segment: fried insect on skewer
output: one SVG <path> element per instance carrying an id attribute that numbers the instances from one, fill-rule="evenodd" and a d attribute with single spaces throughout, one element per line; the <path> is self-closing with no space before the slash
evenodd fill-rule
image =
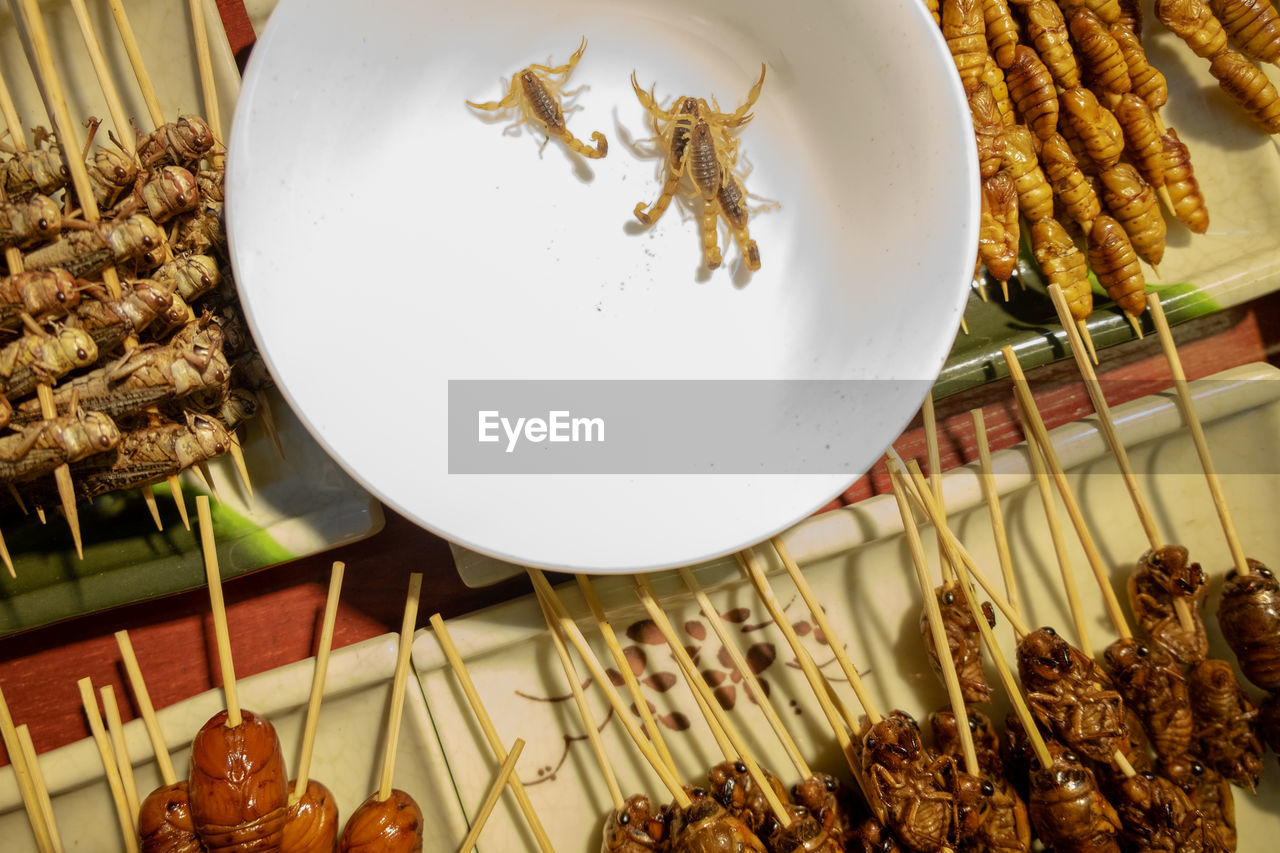
<path id="1" fill-rule="evenodd" d="M 1052 76 L 1035 50 L 1020 43 L 1015 49 L 1013 59 L 1006 71 L 1006 80 L 1010 96 L 1022 121 L 1042 140 L 1055 131 L 1059 121 L 1059 102 Z"/>
<path id="2" fill-rule="evenodd" d="M 1018 193 L 1020 213 L 1034 223 L 1052 215 L 1054 195 L 1036 156 L 1032 135 L 1024 125 L 1005 127 L 1003 166 L 1013 179 Z"/>
<path id="3" fill-rule="evenodd" d="M 1219 837 L 1227 850 L 1235 850 L 1237 842 L 1233 796 L 1230 783 L 1215 771 L 1192 756 L 1186 754 L 1162 758 L 1159 765 L 1160 774 L 1181 788 L 1188 796 L 1195 807 L 1210 821 L 1214 824 Z"/>
<path id="4" fill-rule="evenodd" d="M 1111 643 L 1105 653 L 1109 673 L 1127 708 L 1135 713 L 1145 729 L 1152 745 L 1160 756 L 1175 756 L 1188 752 L 1192 737 L 1192 714 L 1188 684 L 1180 669 L 1169 656 L 1133 639 L 1121 640 Z"/>
<path id="5" fill-rule="evenodd" d="M 655 806 L 647 795 L 635 794 L 626 799 L 621 809 L 612 810 L 606 818 L 602 835 L 601 853 L 655 853 L 668 849 L 670 810 L 666 805 Z"/>
<path id="6" fill-rule="evenodd" d="M 1280 60 L 1280 16 L 1269 0 L 1209 0 L 1209 6 L 1241 53 L 1256 61 L 1273 63 Z"/>
<path id="7" fill-rule="evenodd" d="M 61 233 L 62 219 L 60 208 L 47 196 L 35 194 L 25 200 L 15 201 L 0 200 L 0 249 L 12 248 L 23 249 L 52 240 Z"/>
<path id="8" fill-rule="evenodd" d="M 954 772 L 954 763 L 949 757 L 929 753 L 922 744 L 917 723 L 902 711 L 894 711 L 869 728 L 863 737 L 862 766 L 872 812 L 881 823 L 892 828 L 900 843 L 911 850 L 936 852 L 949 842 L 954 828 L 954 797 L 947 778 Z"/>
<path id="9" fill-rule="evenodd" d="M 1123 227 L 1139 256 L 1153 266 L 1157 266 L 1163 258 L 1167 226 L 1161 213 L 1156 193 L 1153 187 L 1143 179 L 1135 167 L 1125 162 L 1118 162 L 1100 172 L 1103 202 L 1107 209 Z"/>
<path id="10" fill-rule="evenodd" d="M 1163 24 L 1177 35 L 1201 58 L 1212 59 L 1227 48 L 1227 34 L 1206 3 L 1201 0 L 1156 0 L 1154 10 L 1157 17 Z"/>
<path id="11" fill-rule="evenodd" d="M 977 709 L 968 708 L 969 725 L 982 774 L 982 781 L 992 787 L 985 795 L 985 815 L 976 828 L 974 842 L 979 849 L 1006 853 L 1031 850 L 1031 829 L 1026 804 L 1010 781 L 1006 778 L 997 734 L 990 718 Z M 961 760 L 959 739 L 954 712 L 944 709 L 929 715 L 935 748 L 957 761 Z"/>
<path id="12" fill-rule="evenodd" d="M 1094 220 L 1089 236 L 1088 255 L 1091 268 L 1111 299 L 1131 318 L 1140 317 L 1145 307 L 1145 279 L 1136 252 L 1127 232 L 1115 218 L 1107 214 L 1101 214 Z"/>
<path id="13" fill-rule="evenodd" d="M 981 202 L 981 214 L 978 246 L 980 259 L 994 279 L 1005 287 L 1016 269 L 1020 236 L 1020 225 L 1018 211 L 1018 197 L 1016 183 L 1007 170 L 1001 170 L 982 181 Z"/>
<path id="14" fill-rule="evenodd" d="M 1208 653 L 1208 639 L 1199 613 L 1208 593 L 1206 579 L 1199 563 L 1191 562 L 1187 548 L 1177 545 L 1168 545 L 1145 552 L 1139 560 L 1127 583 L 1130 606 L 1141 628 L 1155 646 L 1181 664 L 1190 664 L 1203 659 Z M 1190 630 L 1182 624 L 1175 606 L 1176 599 L 1182 599 L 1191 618 Z"/>
<path id="15" fill-rule="evenodd" d="M 1054 0 L 1031 0 L 1022 7 L 1026 25 L 1025 34 L 1048 69 L 1056 84 L 1063 89 L 1070 89 L 1080 84 L 1080 70 L 1070 43 L 1068 27 L 1062 11 Z"/>
<path id="16" fill-rule="evenodd" d="M 944 626 L 949 654 L 954 663 L 964 701 L 969 704 L 987 702 L 991 697 L 992 689 L 988 683 L 982 666 L 981 635 L 955 582 L 946 582 L 934 590 Z M 943 679 L 942 666 L 929 624 L 928 609 L 921 612 L 920 628 L 935 675 Z M 983 612 L 989 624 L 994 625 L 996 619 L 990 603 L 984 603 Z"/>
<path id="17" fill-rule="evenodd" d="M 1088 83 L 1093 87 L 1109 93 L 1119 94 L 1129 92 L 1133 86 L 1124 54 L 1107 24 L 1090 9 L 1079 9 L 1072 14 L 1069 22 L 1072 38 L 1080 53 L 1080 61 L 1084 67 Z"/>
<path id="18" fill-rule="evenodd" d="M 1274 693 L 1280 690 L 1280 585 L 1271 570 L 1256 560 L 1248 559 L 1250 573 L 1241 574 L 1234 569 L 1229 571 L 1223 588 L 1217 618 L 1224 637 L 1234 653 L 1245 676 L 1257 686 Z"/>
<path id="19" fill-rule="evenodd" d="M 1195 753 L 1205 764 L 1212 767 L 1228 780 L 1251 791 L 1255 790 L 1262 767 L 1261 754 L 1262 748 L 1257 729 L 1257 707 L 1241 688 L 1229 663 L 1211 658 L 1193 664 L 1187 673 L 1193 713 Z"/>
<path id="20" fill-rule="evenodd" d="M 1208 853 L 1228 850 L 1226 843 L 1220 836 L 1216 825 L 1197 809 L 1183 790 L 1172 782 L 1151 772 L 1143 772 L 1119 781 L 1113 788 L 1110 797 L 1122 822 L 1121 837 L 1131 849 L 1143 851 L 1174 850 L 1184 853 Z"/>
<path id="21" fill-rule="evenodd" d="M 1169 128 L 1161 137 L 1162 151 L 1162 168 L 1165 186 L 1176 218 L 1194 233 L 1201 234 L 1208 232 L 1209 217 L 1204 198 L 1194 172 L 1187 147 L 1180 139 L 1173 128 Z"/>
<path id="22" fill-rule="evenodd" d="M 1168 94 L 1167 82 L 1162 72 L 1149 64 L 1144 48 L 1133 30 L 1113 23 L 1109 29 L 1126 61 L 1132 86 L 1131 91 L 1144 99 L 1153 111 L 1167 104 Z"/>
<path id="23" fill-rule="evenodd" d="M 1077 851 L 1083 853 L 1120 853 L 1116 840 L 1122 828 L 1120 819 L 1113 806 L 1101 793 L 1094 773 L 1070 752 L 1063 752 L 1055 756 L 1050 766 L 1033 769 L 1030 776 L 1029 814 L 1039 836 L 1056 851 Z"/>
<path id="24" fill-rule="evenodd" d="M 1087 261 L 1060 223 L 1051 216 L 1046 216 L 1031 224 L 1031 239 L 1034 256 L 1049 284 L 1059 286 L 1067 296 L 1073 318 L 1078 320 L 1087 318 L 1092 310 L 1092 295 L 1089 282 Z"/>
<path id="25" fill-rule="evenodd" d="M 1078 161 L 1064 137 L 1056 132 L 1039 142 L 1038 154 L 1043 171 L 1052 188 L 1055 202 L 1088 233 L 1094 221 L 1101 212 L 1101 205 L 1096 192 L 1082 170 Z"/>
<path id="26" fill-rule="evenodd" d="M 533 64 L 512 75 L 508 91 L 502 100 L 479 103 L 468 100 L 465 104 L 475 109 L 490 111 L 501 111 L 519 107 L 523 115 L 512 127 L 529 121 L 541 126 L 547 138 L 543 145 L 553 136 L 559 139 L 571 149 L 584 157 L 595 159 L 606 156 L 608 149 L 607 138 L 598 130 L 591 134 L 597 148 L 590 148 L 570 132 L 566 125 L 561 100 L 564 94 L 561 89 L 585 51 L 588 42 L 584 36 L 579 47 L 564 65 L 556 66 Z"/>
<path id="27" fill-rule="evenodd" d="M 1100 103 L 1096 96 L 1088 89 L 1079 86 L 1065 90 L 1059 98 L 1066 123 L 1080 140 L 1088 154 L 1091 165 L 1102 173 L 1119 163 L 1124 150 L 1124 136 L 1121 126 L 1109 109 Z"/>
<path id="28" fill-rule="evenodd" d="M 942 0 L 940 25 L 965 91 L 970 92 L 978 85 L 983 75 L 987 52 L 986 33 L 986 21 L 983 0 Z"/>

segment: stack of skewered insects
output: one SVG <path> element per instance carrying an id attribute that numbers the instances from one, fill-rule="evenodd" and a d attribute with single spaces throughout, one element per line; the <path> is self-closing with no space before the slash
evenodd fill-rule
<path id="1" fill-rule="evenodd" d="M 1060 285 L 1080 330 L 1092 310 L 1089 269 L 1139 331 L 1136 318 L 1144 312 L 1145 279 L 1139 259 L 1156 268 L 1164 254 L 1166 226 L 1161 207 L 1196 234 L 1207 231 L 1208 212 L 1193 171 L 1187 147 L 1158 116 L 1169 95 L 1163 75 L 1149 64 L 1140 40 L 1141 22 L 1134 5 L 1107 0 L 942 0 L 938 19 L 970 101 L 982 183 L 978 261 L 1004 289 L 1017 268 L 1021 228 L 1028 228 L 1034 256 L 1047 282 Z"/>
<path id="2" fill-rule="evenodd" d="M 239 423 L 256 414 L 265 377 L 243 324 L 228 266 L 222 220 L 223 152 L 206 120 L 190 114 L 163 120 L 143 70 L 136 68 L 156 129 L 145 134 L 125 116 L 109 78 L 101 78 L 117 130 L 98 135 L 98 120 L 90 119 L 90 141 L 107 136 L 84 159 L 70 154 L 80 148 L 53 98 L 49 111 L 60 134 L 37 127 L 28 145 L 6 88 L 0 87 L 7 128 L 0 142 L 0 240 L 6 251 L 0 284 L 0 387 L 4 423 L 13 429 L 0 450 L 0 479 L 19 506 L 47 507 L 59 502 L 49 472 L 69 473 L 68 488 L 58 485 L 80 550 L 73 502 L 140 485 L 150 502 L 149 485 L 168 481 L 177 491 L 176 475 L 231 450 L 246 481 L 234 432 Z M 56 68 L 32 67 L 39 79 L 56 82 Z M 36 41 L 44 34 L 36 16 L 28 16 Z M 86 47 L 100 52 L 89 24 Z"/>

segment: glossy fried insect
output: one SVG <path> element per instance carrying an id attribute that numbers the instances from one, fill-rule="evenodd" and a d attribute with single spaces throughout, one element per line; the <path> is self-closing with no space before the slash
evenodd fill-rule
<path id="1" fill-rule="evenodd" d="M 968 708 L 969 726 L 983 780 L 992 785 L 992 793 L 983 795 L 985 816 L 977 826 L 974 841 L 978 848 L 994 851 L 1030 850 L 1031 832 L 1025 803 L 1013 785 L 1005 776 L 998 735 L 990 718 L 976 708 Z M 954 711 L 945 708 L 930 715 L 930 724 L 935 748 L 958 763 L 963 759 Z"/>
<path id="2" fill-rule="evenodd" d="M 1203 659 L 1208 652 L 1208 640 L 1199 613 L 1208 592 L 1204 574 L 1199 564 L 1190 561 L 1188 549 L 1179 545 L 1168 545 L 1147 551 L 1140 557 L 1127 583 L 1130 606 L 1141 629 L 1150 639 L 1151 644 L 1163 651 L 1179 663 L 1187 664 Z M 1178 618 L 1172 601 L 1176 597 L 1184 599 L 1193 618 L 1193 631 L 1185 631 Z"/>
<path id="3" fill-rule="evenodd" d="M 63 327 L 54 334 L 29 331 L 0 350 L 0 392 L 15 400 L 30 394 L 41 381 L 51 382 L 77 369 L 92 365 L 97 359 L 98 351 L 90 335 L 82 330 Z"/>
<path id="4" fill-rule="evenodd" d="M 1257 730 L 1257 707 L 1240 686 L 1230 664 L 1224 661 L 1210 658 L 1191 665 L 1187 674 L 1193 713 L 1195 753 L 1205 764 L 1216 770 L 1229 781 L 1253 791 L 1256 787 L 1262 767 L 1261 755 L 1262 747 Z"/>
<path id="5" fill-rule="evenodd" d="M 1040 838 L 1056 851 L 1069 851 L 1118 853 L 1117 837 L 1121 829 L 1119 816 L 1100 791 L 1094 773 L 1069 753 L 1056 756 L 1051 767 L 1034 769 L 1030 775 L 1029 813 L 1032 824 Z"/>
<path id="6" fill-rule="evenodd" d="M 62 221 L 60 207 L 45 195 L 33 194 L 27 200 L 11 202 L 0 201 L 0 248 L 13 247 L 23 249 L 56 238 L 60 232 Z"/>
<path id="7" fill-rule="evenodd" d="M 1039 159 L 1044 173 L 1051 186 L 1055 199 L 1069 216 L 1088 231 L 1093 221 L 1101 211 L 1101 204 L 1092 185 L 1087 179 L 1068 143 L 1061 134 L 1055 133 L 1040 142 Z"/>
<path id="8" fill-rule="evenodd" d="M 671 828 L 671 853 L 767 853 L 764 844 L 745 824 L 730 815 L 718 802 L 703 791 L 694 790 L 691 804 L 686 808 L 675 807 L 672 811 Z"/>
<path id="9" fill-rule="evenodd" d="M 281 850 L 287 853 L 334 853 L 340 827 L 337 803 L 332 792 L 326 786 L 314 779 L 308 779 L 304 795 L 296 800 L 291 796 L 287 810 L 281 845 Z M 288 787 L 293 791 L 293 782 Z"/>
<path id="10" fill-rule="evenodd" d="M 93 157 L 86 162 L 86 167 L 95 200 L 100 210 L 106 210 L 114 206 L 121 197 L 135 185 L 138 177 L 138 162 L 118 147 L 112 148 L 99 147 L 94 152 Z"/>
<path id="11" fill-rule="evenodd" d="M 1005 282 L 1011 278 L 1017 266 L 1020 229 L 1018 210 L 1018 198 L 1016 184 L 1007 171 L 1001 170 L 982 181 L 981 210 L 979 237 L 979 258 L 996 281 Z M 931 632 L 926 635 L 926 642 L 931 642 Z"/>
<path id="12" fill-rule="evenodd" d="M 766 839 L 766 848 L 774 853 L 844 853 L 845 849 L 844 838 L 838 833 L 833 831 L 803 806 L 795 804 L 784 805 L 790 824 L 785 827 L 775 826 Z"/>
<path id="13" fill-rule="evenodd" d="M 607 817 L 603 831 L 601 853 L 653 853 L 667 848 L 669 812 L 665 807 L 655 807 L 648 797 L 641 793 L 627 797 L 621 809 L 611 811 Z"/>
<path id="14" fill-rule="evenodd" d="M 1135 167 L 1127 163 L 1119 162 L 1101 172 L 1102 198 L 1105 207 L 1125 229 L 1138 256 L 1154 266 L 1158 265 L 1163 257 L 1167 227 L 1160 209 L 1155 189 L 1143 179 Z"/>
<path id="15" fill-rule="evenodd" d="M 1120 0 L 1059 0 L 1059 5 L 1063 10 L 1065 16 L 1070 17 L 1076 12 L 1082 9 L 1088 9 L 1098 16 L 1107 23 L 1111 24 L 1121 19 L 1122 9 Z"/>
<path id="16" fill-rule="evenodd" d="M 1226 850 L 1235 850 L 1237 839 L 1233 796 L 1230 784 L 1221 775 L 1191 755 L 1163 757 L 1160 764 L 1161 775 L 1182 789 L 1188 796 L 1193 804 L 1214 827 Z"/>
<path id="17" fill-rule="evenodd" d="M 579 47 L 565 65 L 553 66 L 537 64 L 531 65 L 513 75 L 508 92 L 502 100 L 482 103 L 467 101 L 467 105 L 476 109 L 491 111 L 507 110 L 519 106 L 523 115 L 512 128 L 529 120 L 541 126 L 549 139 L 554 136 L 580 155 L 594 159 L 606 156 L 608 149 L 607 139 L 600 131 L 593 132 L 591 139 L 597 144 L 594 150 L 574 136 L 567 128 L 561 102 L 563 95 L 561 88 L 585 51 L 588 42 L 584 36 Z"/>
<path id="18" fill-rule="evenodd" d="M 1168 92 L 1167 81 L 1162 73 L 1147 61 L 1145 50 L 1134 31 L 1126 27 L 1113 24 L 1109 28 L 1125 59 L 1132 85 L 1131 91 L 1143 98 L 1151 109 L 1155 110 L 1167 104 Z"/>
<path id="19" fill-rule="evenodd" d="M 1003 154 L 1003 133 L 1004 123 L 991 87 L 984 82 L 978 84 L 969 95 L 969 103 L 978 155 L 980 178 L 985 179 L 991 177 L 1000 168 Z"/>
<path id="20" fill-rule="evenodd" d="M 742 761 L 725 761 L 713 766 L 708 773 L 708 790 L 711 797 L 721 804 L 730 815 L 744 823 L 754 833 L 760 836 L 762 828 L 771 817 L 771 811 L 768 801 Z M 781 802 L 787 802 L 786 788 L 774 774 L 762 769 L 773 791 Z"/>
<path id="21" fill-rule="evenodd" d="M 1264 72 L 1243 55 L 1228 48 L 1212 58 L 1209 71 L 1218 81 L 1221 88 L 1234 100 L 1249 113 L 1270 133 L 1280 133 L 1280 96 Z"/>
<path id="22" fill-rule="evenodd" d="M 1088 152 L 1090 161 L 1099 170 L 1105 170 L 1116 164 L 1124 151 L 1124 136 L 1121 127 L 1113 114 L 1099 102 L 1093 92 L 1081 87 L 1076 87 L 1063 92 L 1060 99 L 1065 118 Z"/>
<path id="23" fill-rule="evenodd" d="M 1192 737 L 1192 713 L 1187 682 L 1180 669 L 1168 655 L 1131 638 L 1121 638 L 1107 647 L 1105 657 L 1109 673 L 1126 706 L 1140 719 L 1157 753 L 1162 757 L 1181 755 L 1189 750 Z"/>
<path id="24" fill-rule="evenodd" d="M 921 851 L 937 851 L 952 837 L 955 811 L 949 779 L 953 771 L 953 762 L 949 757 L 930 754 L 924 750 L 916 723 L 902 712 L 894 712 L 869 728 L 863 738 L 862 765 L 864 784 L 873 815 L 883 824 L 890 827 L 904 848 Z"/>
<path id="25" fill-rule="evenodd" d="M 1141 36 L 1143 21 L 1143 12 L 1141 0 L 1117 0 L 1120 11 L 1118 19 L 1109 23 L 1109 25 L 1117 25 L 1125 27 L 1137 36 Z"/>
<path id="26" fill-rule="evenodd" d="M 853 792 L 832 775 L 820 772 L 816 772 L 792 786 L 792 802 L 807 809 L 812 816 L 823 826 L 832 838 L 840 839 L 847 847 L 856 836 Z"/>
<path id="27" fill-rule="evenodd" d="M 1169 850 L 1196 853 L 1227 850 L 1214 825 L 1194 806 L 1185 792 L 1170 781 L 1150 772 L 1143 772 L 1119 781 L 1114 787 L 1111 798 L 1123 826 L 1121 835 L 1131 849 L 1143 851 Z"/>
<path id="28" fill-rule="evenodd" d="M 950 581 L 934 589 L 946 635 L 948 652 L 954 663 L 962 695 L 966 703 L 981 703 L 990 700 L 992 690 L 983 671 L 982 644 L 980 630 L 958 584 Z M 935 647 L 928 619 L 928 609 L 924 608 L 920 618 L 920 628 L 934 673 L 945 683 L 938 651 Z M 994 613 L 989 603 L 984 603 L 984 613 L 989 623 L 994 626 Z"/>
<path id="29" fill-rule="evenodd" d="M 76 411 L 44 420 L 24 428 L 18 432 L 0 437 L 0 481 L 9 483 L 27 481 L 52 472 L 58 465 L 79 462 L 93 455 L 110 451 L 119 444 L 121 437 L 118 428 L 110 418 L 98 412 L 86 412 L 77 407 Z"/>
<path id="30" fill-rule="evenodd" d="M 982 82 L 990 88 L 1003 125 L 1017 124 L 1017 117 L 1015 112 L 1004 72 L 992 57 L 988 55 L 984 68 Z"/>
<path id="31" fill-rule="evenodd" d="M 37 248 L 23 258 L 27 270 L 62 268 L 77 277 L 88 277 L 100 272 L 110 265 L 130 266 L 149 270 L 159 265 L 166 240 L 164 233 L 154 221 L 141 213 L 116 220 L 102 220 L 86 229 L 69 232 L 62 239 Z"/>
<path id="32" fill-rule="evenodd" d="M 1003 165 L 1015 182 L 1019 200 L 1019 210 L 1029 221 L 1035 222 L 1052 214 L 1053 200 L 1052 190 L 1042 170 L 1035 152 L 1031 133 L 1022 124 L 1005 128 L 1004 139 L 1005 143 Z"/>
<path id="33" fill-rule="evenodd" d="M 1280 16 L 1269 0 L 1209 0 L 1210 9 L 1220 21 L 1240 51 L 1252 59 L 1263 62 L 1275 62 L 1280 59 Z"/>
<path id="34" fill-rule="evenodd" d="M 195 830 L 192 822 L 188 791 L 188 782 L 184 779 L 152 791 L 141 804 L 137 818 L 141 853 L 204 853 L 205 848 Z"/>
<path id="35" fill-rule="evenodd" d="M 1053 77 L 1035 50 L 1023 44 L 1015 46 L 1013 59 L 1006 71 L 1006 81 L 1010 94 L 1023 123 L 1042 139 L 1054 132 L 1058 124 L 1059 104 Z"/>
<path id="36" fill-rule="evenodd" d="M 1062 290 L 1074 319 L 1086 319 L 1092 311 L 1092 294 L 1089 283 L 1087 261 L 1060 223 L 1049 215 L 1031 224 L 1031 239 L 1034 256 L 1048 283 L 1058 285 Z"/>
<path id="37" fill-rule="evenodd" d="M 1108 214 L 1101 214 L 1094 220 L 1089 236 L 1087 251 L 1090 266 L 1111 299 L 1127 314 L 1134 317 L 1140 316 L 1145 309 L 1145 278 L 1130 238 L 1120 223 Z"/>
<path id="38" fill-rule="evenodd" d="M 981 80 L 987 51 L 985 15 L 983 0 L 941 0 L 941 29 L 966 92 L 971 91 Z"/>
<path id="39" fill-rule="evenodd" d="M 16 151 L 11 147 L 5 145 L 0 136 L 0 150 L 8 150 L 13 155 L 0 166 L 0 182 L 3 186 L 5 196 L 11 201 L 24 199 L 35 193 L 51 195 L 64 187 L 70 179 L 70 174 L 64 162 L 61 149 L 51 141 L 51 136 L 45 129 L 37 128 L 35 135 L 36 146 L 22 151 Z"/>
<path id="40" fill-rule="evenodd" d="M 1116 752 L 1122 748 L 1127 737 L 1122 698 L 1093 660 L 1065 641 L 1051 627 L 1034 630 L 1022 638 L 1016 647 L 1019 676 L 1027 693 L 1027 702 L 1038 721 L 1046 726 L 1071 749 L 1083 756 L 1104 763 L 1111 763 Z"/>
<path id="41" fill-rule="evenodd" d="M 897 853 L 901 848 L 892 834 L 883 824 L 873 817 L 867 817 L 855 827 L 852 839 L 846 843 L 846 853 Z"/>
<path id="42" fill-rule="evenodd" d="M 1221 53 L 1227 47 L 1227 34 L 1204 0 L 1156 0 L 1154 10 L 1157 18 L 1180 38 L 1199 56 L 1206 59 L 1211 59 Z"/>
<path id="43" fill-rule="evenodd" d="M 192 742 L 189 795 L 192 820 L 195 830 L 210 853 L 278 847 L 282 836 L 288 797 L 287 781 L 280 744 L 271 723 L 261 716 L 245 710 L 240 725 L 228 726 L 227 711 L 219 712 L 203 725 Z"/>
<path id="44" fill-rule="evenodd" d="M 1267 691 L 1280 691 L 1280 585 L 1271 570 L 1252 558 L 1248 562 L 1249 573 L 1241 574 L 1234 568 L 1227 574 L 1217 618 L 1224 637 L 1236 656 L 1241 669 L 1250 681 Z"/>
<path id="45" fill-rule="evenodd" d="M 1054 0 L 1032 0 L 1024 8 L 1027 38 L 1033 43 L 1037 52 L 1057 84 L 1066 90 L 1080 85 L 1080 71 L 1070 43 L 1068 28 L 1062 11 Z"/>
<path id="46" fill-rule="evenodd" d="M 1073 13 L 1069 23 L 1070 31 L 1091 86 L 1109 93 L 1123 93 L 1131 91 L 1132 83 L 1127 63 L 1118 43 L 1105 22 L 1089 9 L 1080 9 Z"/>
<path id="47" fill-rule="evenodd" d="M 1018 42 L 1018 26 L 1012 16 L 1007 0 L 983 0 L 983 9 L 985 25 L 985 34 L 989 52 L 1000 68 L 1007 68 L 1013 57 L 1014 48 Z"/>
<path id="48" fill-rule="evenodd" d="M 1166 189 L 1172 202 L 1174 215 L 1194 233 L 1203 234 L 1208 230 L 1209 216 L 1204 197 L 1194 173 L 1187 146 L 1181 141 L 1172 127 L 1161 137 L 1163 169 Z"/>
<path id="49" fill-rule="evenodd" d="M 1153 186 L 1162 186 L 1164 182 L 1165 149 L 1155 115 L 1144 99 L 1133 93 L 1114 98 L 1111 109 L 1122 129 L 1125 141 L 1125 152 L 1139 170 L 1145 180 Z"/>
<path id="50" fill-rule="evenodd" d="M 0 327 L 16 329 L 21 323 L 20 313 L 25 312 L 36 320 L 60 317 L 79 304 L 81 295 L 75 279 L 63 269 L 19 273 L 0 278 Z"/>
<path id="51" fill-rule="evenodd" d="M 411 795 L 394 787 L 385 800 L 379 800 L 376 792 L 359 805 L 348 819 L 338 843 L 338 853 L 420 853 L 423 845 L 424 823 L 422 811 Z"/>

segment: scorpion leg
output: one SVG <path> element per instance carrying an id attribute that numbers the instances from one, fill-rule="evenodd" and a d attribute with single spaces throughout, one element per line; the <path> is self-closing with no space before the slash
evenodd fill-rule
<path id="1" fill-rule="evenodd" d="M 760 95 L 766 74 L 766 66 L 762 62 L 761 69 L 761 74 L 757 82 L 749 92 L 746 101 L 732 114 L 715 113 L 707 119 L 718 126 L 734 128 L 743 126 L 753 118 L 749 111 Z"/>
<path id="2" fill-rule="evenodd" d="M 530 69 L 537 70 L 549 75 L 563 75 L 566 77 L 571 73 L 585 51 L 587 44 L 587 38 L 583 36 L 579 47 L 571 56 L 566 64 L 559 66 L 553 66 L 538 64 L 529 65 Z"/>
<path id="3" fill-rule="evenodd" d="M 519 75 L 514 75 L 508 93 L 501 101 L 494 101 L 479 103 L 467 100 L 466 104 L 470 107 L 488 111 L 495 111 L 508 109 L 514 107 L 518 102 L 520 90 L 519 85 Z"/>
<path id="4" fill-rule="evenodd" d="M 684 171 L 685 162 L 687 155 L 687 150 L 681 154 L 677 162 L 668 164 L 668 172 L 661 192 L 658 198 L 646 212 L 644 202 L 637 203 L 633 211 L 638 220 L 647 225 L 657 222 L 666 210 L 675 194 Z"/>

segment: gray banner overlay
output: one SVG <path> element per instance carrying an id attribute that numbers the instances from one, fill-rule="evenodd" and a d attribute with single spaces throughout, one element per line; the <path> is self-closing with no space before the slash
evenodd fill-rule
<path id="1" fill-rule="evenodd" d="M 682 475 L 859 474 L 867 462 L 867 449 L 860 446 L 866 425 L 878 419 L 889 400 L 921 399 L 931 383 L 921 380 L 890 381 L 744 380 L 678 380 L 449 381 L 449 474 Z"/>

